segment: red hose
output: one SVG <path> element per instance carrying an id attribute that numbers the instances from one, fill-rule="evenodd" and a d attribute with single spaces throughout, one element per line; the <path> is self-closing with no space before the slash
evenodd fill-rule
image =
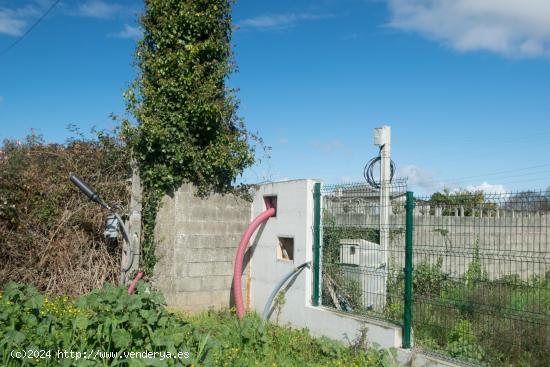
<path id="1" fill-rule="evenodd" d="M 136 276 L 132 282 L 128 289 L 128 294 L 130 295 L 133 293 L 138 282 L 142 277 L 143 276 L 143 272 L 139 271 Z"/>
<path id="2" fill-rule="evenodd" d="M 237 314 L 240 320 L 242 319 L 245 311 L 243 301 L 241 285 L 241 278 L 243 269 L 243 258 L 250 239 L 252 235 L 259 226 L 268 219 L 273 216 L 275 216 L 276 210 L 272 207 L 270 202 L 266 199 L 266 205 L 268 209 L 263 212 L 254 219 L 243 234 L 239 244 L 235 259 L 233 282 L 233 292 Z"/>

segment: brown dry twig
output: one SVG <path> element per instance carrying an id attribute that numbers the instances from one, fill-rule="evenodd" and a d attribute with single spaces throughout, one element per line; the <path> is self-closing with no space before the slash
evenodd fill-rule
<path id="1" fill-rule="evenodd" d="M 9 281 L 32 283 L 41 291 L 54 295 L 67 294 L 72 296 L 88 292 L 106 282 L 116 282 L 120 259 L 121 245 L 114 246 L 102 237 L 105 214 L 100 207 L 89 202 L 68 180 L 69 173 L 76 173 L 95 188 L 106 201 L 125 209 L 127 205 L 130 170 L 127 149 L 115 135 L 94 140 L 73 140 L 65 144 L 46 144 L 35 136 L 30 136 L 25 143 L 19 145 L 12 141 L 5 141 L 0 148 L 4 153 L 0 162 L 0 265 L 0 287 Z"/>

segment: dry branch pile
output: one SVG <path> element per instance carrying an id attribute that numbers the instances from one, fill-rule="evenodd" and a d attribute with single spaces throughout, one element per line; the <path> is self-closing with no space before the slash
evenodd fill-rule
<path id="1" fill-rule="evenodd" d="M 40 137 L 31 134 L 24 142 L 14 141 L 4 141 L 0 154 L 0 286 L 11 280 L 33 284 L 44 293 L 76 295 L 86 293 L 106 282 L 115 282 L 120 268 L 121 241 L 110 243 L 103 238 L 104 223 L 107 213 L 94 203 L 89 202 L 68 180 L 69 173 L 76 173 L 92 186 L 108 202 L 119 206 L 122 214 L 127 208 L 130 169 L 128 156 L 124 145 L 116 136 L 99 133 L 96 139 L 86 139 L 82 135 L 63 144 L 45 144 Z"/>

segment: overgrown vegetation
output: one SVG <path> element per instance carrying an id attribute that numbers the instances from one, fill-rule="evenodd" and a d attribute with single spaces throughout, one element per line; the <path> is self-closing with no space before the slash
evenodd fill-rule
<path id="1" fill-rule="evenodd" d="M 340 262 L 340 239 L 364 239 L 377 243 L 379 240 L 379 231 L 371 228 L 367 228 L 359 226 L 339 226 L 335 225 L 329 214 L 325 212 L 323 226 L 323 256 L 322 261 L 323 265 L 322 300 L 322 305 L 331 305 L 345 311 L 364 312 L 363 301 L 363 292 L 361 282 L 358 280 L 363 269 L 349 264 L 343 266 Z"/>
<path id="2" fill-rule="evenodd" d="M 484 267 L 478 239 L 475 239 L 465 258 L 467 267 L 461 274 L 445 272 L 444 256 L 435 257 L 432 261 L 426 261 L 415 264 L 413 275 L 413 329 L 415 345 L 427 350 L 435 351 L 456 359 L 489 366 L 528 366 L 543 367 L 550 366 L 550 272 L 522 280 L 519 275 L 509 275 L 495 279 L 490 279 L 487 271 Z M 403 319 L 404 275 L 401 267 L 392 263 L 392 256 L 387 281 L 386 304 L 383 310 L 364 310 L 362 285 L 359 279 L 368 270 L 359 266 L 354 268 L 342 263 L 340 257 L 340 239 L 364 239 L 378 243 L 378 231 L 364 227 L 336 225 L 330 214 L 325 212 L 323 226 L 323 282 L 322 297 L 323 305 L 338 307 L 343 310 L 385 319 L 400 324 Z M 447 233 L 443 230 L 436 230 L 445 240 Z M 396 257 L 403 253 L 394 249 Z M 396 230 L 395 237 L 401 235 Z"/>
<path id="3" fill-rule="evenodd" d="M 177 315 L 166 310 L 160 294 L 146 291 L 147 284 L 139 283 L 136 294 L 129 296 L 125 288 L 109 286 L 76 299 L 64 297 L 49 299 L 38 293 L 34 287 L 8 283 L 0 294 L 0 351 L 3 366 L 39 365 L 44 366 L 74 365 L 85 366 L 171 366 L 193 365 L 198 366 L 354 366 L 377 367 L 396 365 L 394 352 L 366 345 L 364 335 L 359 337 L 352 346 L 345 346 L 325 338 L 312 338 L 306 330 L 295 330 L 262 321 L 257 315 L 249 313 L 241 323 L 232 312 L 225 311 L 219 312 L 211 311 L 197 316 Z M 12 350 L 46 350 L 42 355 L 33 354 L 33 358 L 19 358 L 10 355 Z M 141 351 L 157 352 L 157 358 L 130 358 L 122 352 Z M 65 350 L 82 353 L 72 357 L 62 358 L 56 352 Z M 161 360 L 168 352 L 177 358 L 166 358 Z"/>
<path id="4" fill-rule="evenodd" d="M 108 281 L 114 282 L 119 268 L 121 247 L 116 243 L 109 243 L 101 236 L 106 213 L 99 206 L 92 203 L 74 187 L 68 179 L 69 173 L 76 173 L 97 189 L 106 200 L 125 210 L 129 196 L 126 181 L 130 174 L 127 151 L 116 133 L 97 132 L 93 138 L 86 138 L 76 130 L 72 130 L 75 136 L 63 144 L 46 144 L 39 135 L 31 134 L 24 141 L 5 140 L 0 149 L 0 286 L 10 281 L 31 283 L 47 294 L 66 294 L 71 296 L 86 293 Z"/>
<path id="5" fill-rule="evenodd" d="M 387 275 L 388 291 L 386 295 L 387 301 L 385 309 L 373 308 L 367 309 L 365 304 L 365 292 L 371 292 L 370 298 L 374 301 L 376 297 L 373 289 L 363 289 L 364 275 L 370 276 L 370 286 L 377 286 L 373 283 L 379 282 L 383 277 L 382 273 L 376 273 L 371 269 L 367 270 L 363 266 L 347 264 L 343 264 L 340 260 L 341 239 L 363 239 L 375 243 L 379 243 L 379 230 L 374 228 L 361 226 L 349 226 L 335 225 L 335 221 L 329 213 L 325 213 L 323 225 L 323 259 L 322 304 L 349 312 L 366 315 L 376 318 L 382 318 L 400 324 L 403 318 L 403 282 L 402 269 L 394 264 L 396 259 L 390 256 L 390 267 Z M 403 228 L 391 228 L 389 235 L 391 244 L 402 238 Z M 363 253 L 359 258 L 365 259 Z"/>
<path id="6" fill-rule="evenodd" d="M 226 79 L 235 68 L 233 61 L 230 42 L 232 25 L 230 0 L 202 0 L 194 1 L 146 0 L 144 13 L 140 22 L 144 31 L 143 39 L 139 41 L 135 58 L 139 73 L 138 77 L 125 95 L 129 112 L 134 115 L 138 123 L 135 129 L 126 124 L 135 158 L 139 164 L 144 191 L 143 226 L 144 230 L 143 257 L 143 268 L 150 275 L 156 261 L 153 234 L 158 207 L 163 195 L 177 189 L 183 182 L 191 182 L 197 187 L 199 194 L 235 192 L 233 185 L 237 176 L 254 163 L 254 154 L 248 140 L 254 136 L 247 131 L 242 120 L 237 115 L 237 102 L 233 90 L 226 87 Z"/>
<path id="7" fill-rule="evenodd" d="M 517 276 L 508 276 L 498 279 L 490 280 L 482 266 L 478 247 L 474 245 L 474 251 L 467 270 L 463 275 L 457 278 L 443 272 L 443 258 L 439 257 L 435 263 L 423 262 L 415 267 L 413 281 L 414 294 L 413 311 L 413 328 L 416 345 L 429 350 L 433 350 L 461 360 L 492 366 L 546 366 L 550 365 L 550 289 L 550 271 L 543 276 L 535 276 L 528 280 L 522 280 Z M 390 283 L 388 293 L 402 293 L 402 278 Z M 388 299 L 387 312 L 397 306 Z"/>

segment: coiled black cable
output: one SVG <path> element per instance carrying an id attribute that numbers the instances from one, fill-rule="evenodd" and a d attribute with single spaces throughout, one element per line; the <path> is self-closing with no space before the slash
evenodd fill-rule
<path id="1" fill-rule="evenodd" d="M 368 161 L 364 168 L 363 174 L 365 179 L 369 185 L 377 189 L 381 188 L 380 187 L 380 183 L 375 180 L 374 175 L 374 169 L 375 165 L 381 161 L 381 157 L 380 153 L 382 149 L 380 149 L 379 156 L 375 157 Z M 395 170 L 395 165 L 393 161 L 394 160 L 390 160 L 390 184 L 392 181 L 394 176 Z"/>

